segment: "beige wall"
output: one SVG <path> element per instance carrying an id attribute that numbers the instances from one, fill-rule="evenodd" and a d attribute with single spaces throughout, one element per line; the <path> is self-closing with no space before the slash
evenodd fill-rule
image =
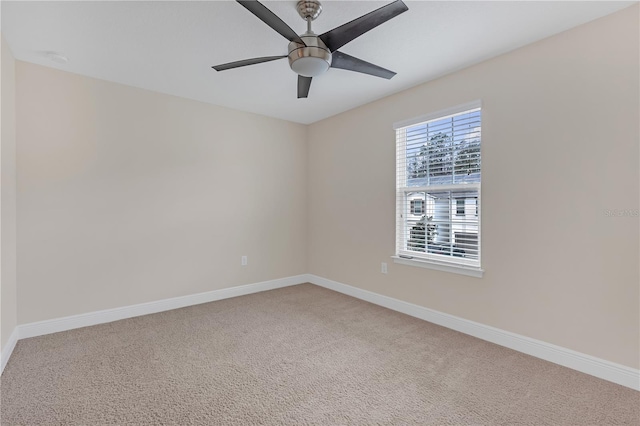
<path id="1" fill-rule="evenodd" d="M 634 7 L 415 88 L 309 126 L 309 272 L 313 274 L 558 345 L 635 368 L 640 367 L 639 266 L 639 217 L 607 217 L 606 210 L 639 208 L 639 53 L 638 6 Z M 483 101 L 483 159 L 482 208 L 484 278 L 480 279 L 392 263 L 395 225 L 395 153 L 393 123 L 478 99 Z M 380 274 L 380 262 L 389 262 L 389 275 Z"/>
<path id="2" fill-rule="evenodd" d="M 296 275 L 306 272 L 306 130 L 305 126 L 102 81 L 17 61 L 18 196 L 18 266 L 19 286 L 18 319 L 21 324 Z M 248 255 L 249 266 L 240 267 L 240 256 Z"/>
<path id="3" fill-rule="evenodd" d="M 16 254 L 16 129 L 15 106 L 16 98 L 15 75 L 15 61 L 10 50 L 3 37 L 0 34 L 1 54 L 1 88 L 1 124 L 0 169 L 1 173 L 0 222 L 0 331 L 0 343 L 3 350 L 17 323 Z"/>

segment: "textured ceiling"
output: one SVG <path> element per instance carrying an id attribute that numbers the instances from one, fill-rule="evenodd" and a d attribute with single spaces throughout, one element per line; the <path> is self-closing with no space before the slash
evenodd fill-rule
<path id="1" fill-rule="evenodd" d="M 289 69 L 287 59 L 221 72 L 211 70 L 212 65 L 248 58 L 287 54 L 287 41 L 234 1 L 167 2 L 93 1 L 69 2 L 18 2 L 2 1 L 2 32 L 17 59 L 102 79 L 301 123 L 311 123 L 408 88 L 622 9 L 636 2 L 589 1 L 545 2 L 463 2 L 406 1 L 409 11 L 380 26 L 341 48 L 343 52 L 398 72 L 391 81 L 335 68 L 314 79 L 308 99 L 296 99 L 297 76 Z M 389 2 L 351 1 L 324 1 L 322 15 L 314 22 L 313 31 L 320 34 L 384 5 Z M 262 2 L 300 34 L 306 30 L 305 23 L 297 14 L 294 1 L 267 1 Z M 57 52 L 69 58 L 68 64 L 53 62 L 44 52 Z"/>

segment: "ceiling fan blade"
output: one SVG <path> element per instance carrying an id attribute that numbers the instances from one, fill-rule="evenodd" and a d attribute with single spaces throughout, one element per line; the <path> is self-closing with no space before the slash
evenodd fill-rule
<path id="1" fill-rule="evenodd" d="M 307 98 L 308 96 L 309 91 L 312 79 L 312 77 L 306 77 L 299 75 L 298 76 L 298 93 L 297 97 L 300 98 Z"/>
<path id="2" fill-rule="evenodd" d="M 211 67 L 217 71 L 222 71 L 230 69 L 242 67 L 271 61 L 284 58 L 288 56 L 284 55 L 282 56 L 278 56 L 262 57 L 242 60 L 223 64 Z"/>
<path id="3" fill-rule="evenodd" d="M 408 10 L 408 7 L 404 4 L 402 0 L 397 0 L 393 2 L 367 14 L 362 16 L 339 27 L 333 29 L 319 36 L 332 53 L 333 52 L 363 34 L 387 21 Z"/>
<path id="4" fill-rule="evenodd" d="M 331 67 L 341 69 L 353 71 L 371 75 L 387 79 L 390 79 L 397 74 L 394 72 L 378 66 L 338 51 L 337 51 L 332 54 L 332 60 Z"/>
<path id="5" fill-rule="evenodd" d="M 254 0 L 238 0 L 236 1 L 273 29 L 290 41 L 295 41 L 304 45 L 304 43 L 300 37 L 289 26 L 270 10 L 258 1 Z"/>

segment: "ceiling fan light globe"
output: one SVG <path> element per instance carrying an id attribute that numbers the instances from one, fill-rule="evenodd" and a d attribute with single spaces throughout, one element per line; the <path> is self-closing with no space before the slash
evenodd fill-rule
<path id="1" fill-rule="evenodd" d="M 330 63 L 323 58 L 312 57 L 302 57 L 298 59 L 291 63 L 291 67 L 293 71 L 302 76 L 309 77 L 315 77 L 320 75 L 326 72 L 330 68 Z"/>
<path id="2" fill-rule="evenodd" d="M 289 51 L 288 58 L 291 69 L 299 75 L 306 77 L 316 77 L 326 72 L 331 65 L 332 59 L 332 55 L 321 40 L 313 33 L 300 36 L 304 40 L 304 44 L 298 43 L 294 41 L 289 44 Z"/>

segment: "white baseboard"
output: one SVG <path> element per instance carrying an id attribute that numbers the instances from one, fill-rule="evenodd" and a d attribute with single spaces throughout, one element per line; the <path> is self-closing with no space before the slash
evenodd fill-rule
<path id="1" fill-rule="evenodd" d="M 436 324 L 521 352 L 557 364 L 615 383 L 640 391 L 640 370 L 632 368 L 588 355 L 562 347 L 479 323 L 375 293 L 310 274 L 308 274 L 308 282 L 381 306 Z"/>
<path id="2" fill-rule="evenodd" d="M 264 291 L 308 282 L 436 324 L 542 359 L 640 391 L 640 370 L 635 369 L 524 336 L 406 302 L 310 274 L 295 276 L 168 299 L 38 322 L 20 325 L 15 329 L 1 354 L 1 373 L 9 359 L 18 339 L 27 338 L 130 318 Z"/>
<path id="3" fill-rule="evenodd" d="M 308 275 L 304 274 L 296 276 L 227 288 L 140 304 L 105 310 L 20 325 L 18 327 L 18 338 L 22 339 L 100 324 L 184 307 L 235 297 L 308 282 Z"/>
<path id="4" fill-rule="evenodd" d="M 15 347 L 18 340 L 18 331 L 17 327 L 14 329 L 0 355 L 0 375 L 1 375 Z"/>

